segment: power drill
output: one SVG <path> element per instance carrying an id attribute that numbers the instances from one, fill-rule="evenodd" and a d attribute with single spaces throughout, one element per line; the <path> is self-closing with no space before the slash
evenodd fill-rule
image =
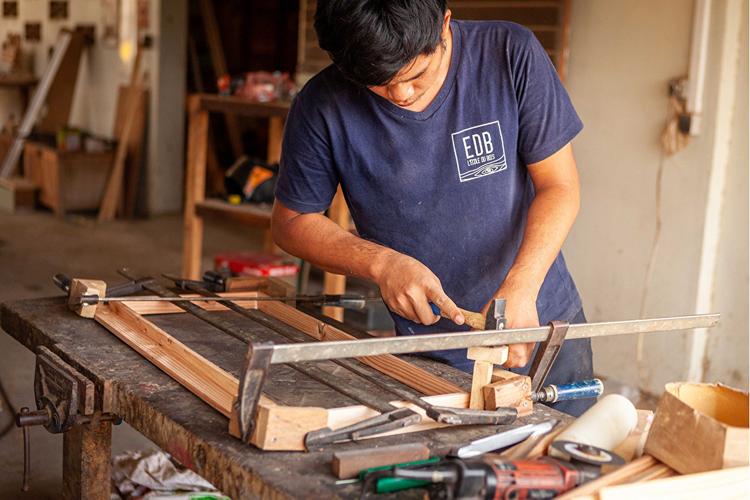
<path id="1" fill-rule="evenodd" d="M 529 499 L 538 500 L 549 499 L 598 477 L 600 473 L 599 466 L 576 461 L 568 462 L 548 457 L 510 461 L 497 459 L 458 460 L 450 459 L 425 467 L 395 467 L 392 471 L 392 477 L 425 481 L 427 483 L 440 483 L 443 487 L 439 490 L 433 489 L 432 499 L 436 497 L 450 499 L 524 500 Z"/>

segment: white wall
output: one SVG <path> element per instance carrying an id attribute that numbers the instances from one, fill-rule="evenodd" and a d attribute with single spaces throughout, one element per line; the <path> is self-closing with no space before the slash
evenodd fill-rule
<path id="1" fill-rule="evenodd" d="M 718 248 L 716 276 L 713 299 L 717 310 L 722 312 L 722 327 L 719 335 L 709 335 L 705 362 L 705 379 L 710 380 L 719 380 L 735 386 L 747 387 L 748 365 L 748 326 L 750 322 L 748 315 L 748 215 L 748 172 L 750 163 L 747 144 L 748 133 L 748 23 L 748 3 L 744 2 L 741 18 L 739 42 L 740 50 L 737 56 L 736 98 L 730 127 L 728 168 Z"/>
<path id="2" fill-rule="evenodd" d="M 146 182 L 145 204 L 149 213 L 177 212 L 182 208 L 182 179 L 184 167 L 184 121 L 187 15 L 187 3 L 180 0 L 150 0 L 150 32 L 153 36 L 154 45 L 144 53 L 142 63 L 150 93 L 149 132 L 147 139 Z M 48 0 L 20 0 L 18 19 L 0 19 L 0 39 L 9 31 L 23 34 L 24 22 L 42 22 L 42 41 L 34 43 L 23 41 L 23 49 L 33 57 L 35 74 L 41 76 L 47 61 L 48 50 L 56 41 L 60 28 L 73 28 L 77 24 L 96 24 L 97 44 L 86 49 L 82 58 L 70 118 L 71 125 L 111 138 L 115 117 L 118 87 L 129 82 L 133 58 L 121 60 L 117 47 L 108 47 L 101 42 L 102 24 L 102 0 L 70 0 L 68 20 L 53 21 L 48 18 Z M 19 119 L 20 108 L 16 91 L 0 88 L 0 119 L 3 124 L 11 112 Z M 121 0 L 121 11 L 124 19 L 134 25 L 136 0 Z M 129 29 L 130 33 L 135 44 L 134 29 Z"/>
<path id="3" fill-rule="evenodd" d="M 113 127 L 118 83 L 127 81 L 129 65 L 119 59 L 116 48 L 107 48 L 98 43 L 84 51 L 79 70 L 78 83 L 71 112 L 71 124 L 84 127 L 94 133 L 111 137 Z M 21 33 L 23 51 L 32 61 L 32 70 L 37 76 L 41 76 L 48 60 L 48 51 L 56 43 L 59 32 L 63 27 L 71 29 L 77 24 L 96 24 L 97 36 L 101 33 L 101 0 L 74 0 L 69 3 L 68 20 L 52 20 L 48 18 L 48 0 L 23 0 L 18 2 L 19 16 L 15 19 L 0 18 L 0 37 L 4 40 L 7 32 Z M 20 109 L 16 91 L 12 89 L 0 89 L 0 120 L 5 121 L 10 113 L 14 113 L 20 121 Z M 38 42 L 28 42 L 23 39 L 24 27 L 25 22 L 40 22 L 42 39 Z"/>
<path id="4" fill-rule="evenodd" d="M 710 309 L 724 314 L 723 324 L 709 333 L 708 367 L 712 359 L 723 360 L 707 371 L 707 378 L 747 388 L 747 181 L 747 109 L 732 97 L 730 119 L 746 125 L 732 131 L 732 153 L 728 169 L 733 192 L 709 197 L 709 182 L 718 149 L 725 146 L 717 136 L 717 99 L 724 88 L 718 76 L 728 69 L 721 36 L 726 16 L 724 0 L 713 2 L 703 133 L 671 159 L 662 156 L 659 139 L 666 118 L 668 80 L 686 75 L 688 68 L 693 3 L 686 0 L 574 0 L 573 7 L 568 88 L 586 127 L 574 144 L 581 174 L 583 193 L 582 211 L 566 245 L 566 256 L 580 289 L 590 321 L 638 318 L 643 294 L 647 292 L 644 315 L 648 317 L 695 313 L 701 266 L 713 262 L 710 271 L 715 278 Z M 692 334 L 645 336 L 640 362 L 636 337 L 599 339 L 594 343 L 596 372 L 660 394 L 665 382 L 688 379 L 694 344 Z M 705 222 L 709 203 L 720 207 L 721 232 L 718 260 L 703 258 Z M 663 226 L 650 285 L 646 291 L 646 274 L 656 221 L 656 181 L 660 161 L 664 169 L 661 203 Z M 747 93 L 747 48 L 744 44 L 744 89 Z M 733 54 L 735 66 L 741 54 Z"/>

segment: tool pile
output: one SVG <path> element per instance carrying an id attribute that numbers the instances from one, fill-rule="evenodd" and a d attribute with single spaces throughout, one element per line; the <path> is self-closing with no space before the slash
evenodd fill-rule
<path id="1" fill-rule="evenodd" d="M 750 470 L 748 466 L 748 395 L 725 387 L 708 384 L 669 384 L 656 415 L 649 411 L 638 410 L 624 397 L 612 394 L 604 397 L 578 419 L 568 425 L 552 420 L 499 433 L 446 452 L 438 450 L 434 453 L 418 445 L 403 445 L 334 453 L 332 472 L 340 479 L 336 484 L 340 486 L 358 482 L 362 487 L 362 498 L 416 488 L 427 489 L 430 498 L 453 499 L 617 499 L 666 497 L 673 498 L 704 498 L 718 487 L 730 498 L 745 498 L 750 488 Z M 716 418 L 733 421 L 738 427 L 724 425 L 733 434 L 710 445 L 681 438 L 691 420 L 701 423 L 691 429 L 700 435 L 711 431 L 707 421 Z M 697 410 L 686 412 L 690 402 L 700 405 L 698 396 L 718 405 L 711 416 L 702 414 Z M 675 413 L 675 392 L 679 386 L 687 400 L 679 403 L 682 407 Z M 659 427 L 674 426 L 678 431 L 670 437 L 660 434 Z M 723 456 L 712 464 L 706 456 Z"/>

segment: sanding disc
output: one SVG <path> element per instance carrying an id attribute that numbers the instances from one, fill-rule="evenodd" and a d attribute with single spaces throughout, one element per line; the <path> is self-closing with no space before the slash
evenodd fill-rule
<path id="1" fill-rule="evenodd" d="M 578 443 L 570 441 L 560 440 L 552 442 L 552 447 L 566 456 L 573 460 L 593 465 L 619 465 L 624 464 L 624 459 L 618 455 L 610 451 L 595 446 Z"/>

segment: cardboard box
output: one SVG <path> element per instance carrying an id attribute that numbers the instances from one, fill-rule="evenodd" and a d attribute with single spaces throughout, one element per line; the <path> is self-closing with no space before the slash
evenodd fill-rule
<path id="1" fill-rule="evenodd" d="M 682 474 L 688 474 L 738 466 L 748 465 L 748 448 L 750 441 L 748 406 L 748 393 L 717 384 L 669 383 L 666 387 L 657 409 L 645 447 L 645 451 Z"/>

